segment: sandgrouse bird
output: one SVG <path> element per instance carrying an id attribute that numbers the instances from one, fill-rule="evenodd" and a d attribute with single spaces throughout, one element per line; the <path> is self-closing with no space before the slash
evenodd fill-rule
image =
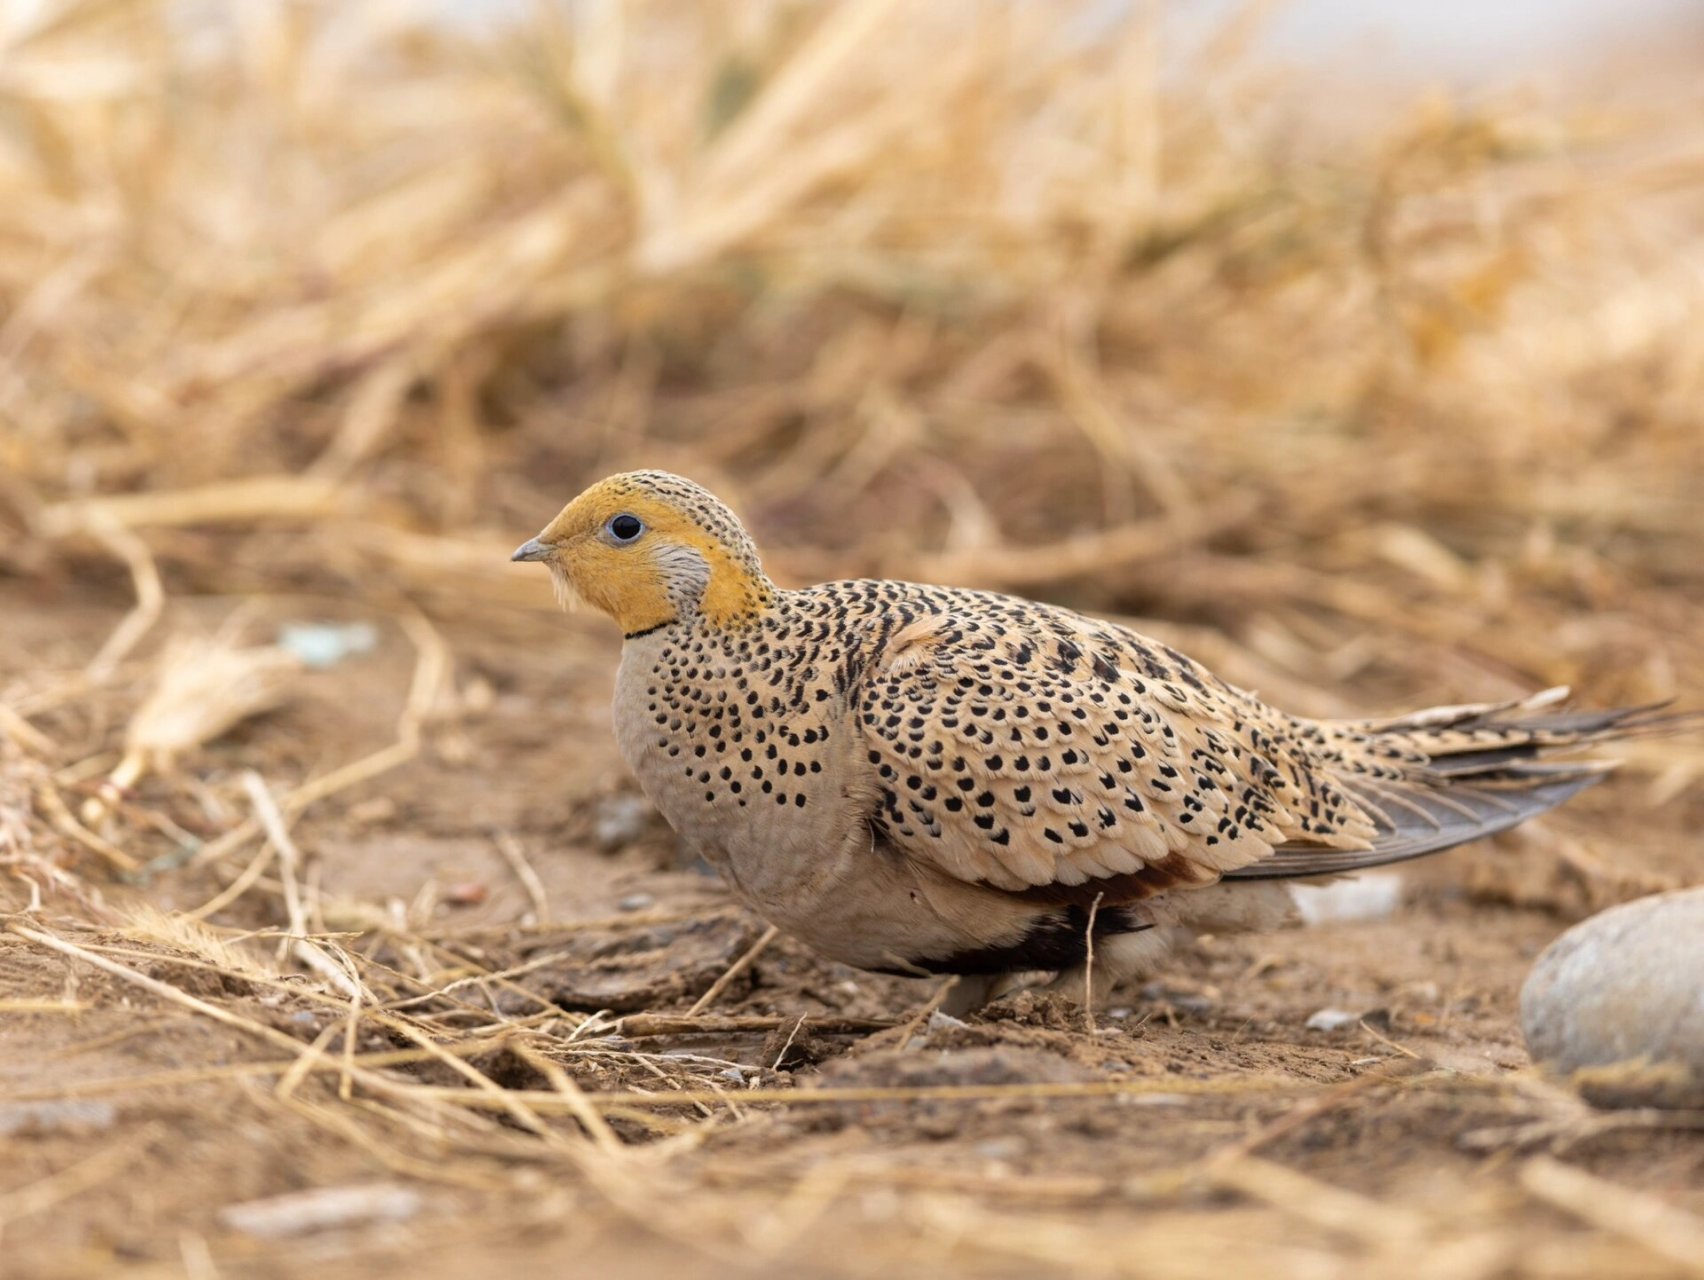
<path id="1" fill-rule="evenodd" d="M 1550 710 L 1563 690 L 1513 702 L 1438 708 L 1387 720 L 1317 721 L 1293 717 L 1222 681 L 1174 649 L 1123 627 L 1017 597 L 897 581 L 855 580 L 784 591 L 767 579 L 750 535 L 725 505 L 699 485 L 662 471 L 615 475 L 587 489 L 512 558 L 546 564 L 561 598 L 582 600 L 613 617 L 625 636 L 614 705 L 619 748 L 649 797 L 684 841 L 713 864 L 753 910 L 829 957 L 863 969 L 908 976 L 961 975 L 947 1007 L 971 1009 L 1019 973 L 1054 972 L 1053 990 L 1098 1001 L 1115 980 L 1147 971 L 1183 930 L 1268 928 L 1291 911 L 1281 878 L 1332 875 L 1410 859 L 1497 832 L 1565 800 L 1601 776 L 1603 765 L 1545 760 L 1551 750 L 1615 737 L 1649 722 L 1644 710 Z"/>

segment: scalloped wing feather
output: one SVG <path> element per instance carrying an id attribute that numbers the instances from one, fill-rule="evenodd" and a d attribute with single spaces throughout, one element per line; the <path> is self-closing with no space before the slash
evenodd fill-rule
<path id="1" fill-rule="evenodd" d="M 1203 884 L 1270 858 L 1276 845 L 1295 840 L 1344 852 L 1367 849 L 1377 824 L 1365 810 L 1309 763 L 1303 739 L 1315 727 L 1283 716 L 1160 644 L 1118 627 L 1028 603 L 977 596 L 978 609 L 922 618 L 894 633 L 855 691 L 856 707 L 881 784 L 877 820 L 890 844 L 961 879 L 1061 901 L 1102 893 L 1110 905 L 1187 884 Z"/>

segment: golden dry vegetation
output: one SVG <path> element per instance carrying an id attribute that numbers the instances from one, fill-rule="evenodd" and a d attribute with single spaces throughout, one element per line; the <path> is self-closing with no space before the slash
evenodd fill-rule
<path id="1" fill-rule="evenodd" d="M 929 1021 L 926 990 L 828 965 L 754 923 L 679 857 L 613 762 L 607 706 L 617 640 L 598 618 L 557 618 L 543 575 L 506 557 L 587 480 L 630 465 L 665 466 L 709 483 L 747 516 L 783 581 L 878 573 L 1001 588 L 1132 619 L 1294 711 L 1333 715 L 1571 686 L 1590 702 L 1700 701 L 1704 668 L 1704 145 L 1696 43 L 1630 52 L 1598 79 L 1456 97 L 1331 87 L 1260 55 L 1253 10 L 1180 50 L 1164 12 L 1045 4 L 608 0 L 472 28 L 424 20 L 401 5 L 57 0 L 0 19 L 0 911 L 0 1247 L 6 1276 L 638 1273 L 1590 1277 L 1700 1274 L 1704 1159 L 1696 1113 L 1595 1113 L 1527 1064 L 1513 1008 L 1525 966 L 1567 921 L 1608 902 L 1704 877 L 1704 747 L 1697 736 L 1631 743 L 1622 775 L 1524 836 L 1453 854 L 1413 874 L 1397 914 L 1254 940 L 1212 938 L 1100 1021 L 1023 997 L 964 1027 Z M 301 623 L 356 625 L 354 652 L 313 670 L 276 641 Z M 1366 1015 L 1334 1034 L 1304 1024 L 1328 1004 Z"/>

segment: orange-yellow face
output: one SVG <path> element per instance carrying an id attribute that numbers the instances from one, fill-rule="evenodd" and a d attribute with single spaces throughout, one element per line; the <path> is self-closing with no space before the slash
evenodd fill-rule
<path id="1" fill-rule="evenodd" d="M 760 568 L 749 537 L 725 506 L 694 483 L 662 472 L 635 472 L 614 476 L 593 485 L 568 504 L 542 532 L 516 551 L 512 559 L 545 563 L 562 602 L 582 600 L 612 617 L 630 638 L 695 613 L 718 625 L 731 625 L 765 607 L 774 591 Z"/>

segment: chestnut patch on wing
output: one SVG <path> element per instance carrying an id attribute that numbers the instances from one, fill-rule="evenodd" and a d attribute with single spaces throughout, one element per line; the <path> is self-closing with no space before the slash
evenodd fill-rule
<path id="1" fill-rule="evenodd" d="M 1101 909 L 1156 896 L 1173 889 L 1202 886 L 1214 883 L 1220 877 L 1215 872 L 1178 854 L 1170 855 L 1137 871 L 1099 878 L 1092 878 L 1080 884 L 1070 885 L 1058 882 L 1005 892 L 1030 902 L 1088 908 L 1099 899 Z"/>

